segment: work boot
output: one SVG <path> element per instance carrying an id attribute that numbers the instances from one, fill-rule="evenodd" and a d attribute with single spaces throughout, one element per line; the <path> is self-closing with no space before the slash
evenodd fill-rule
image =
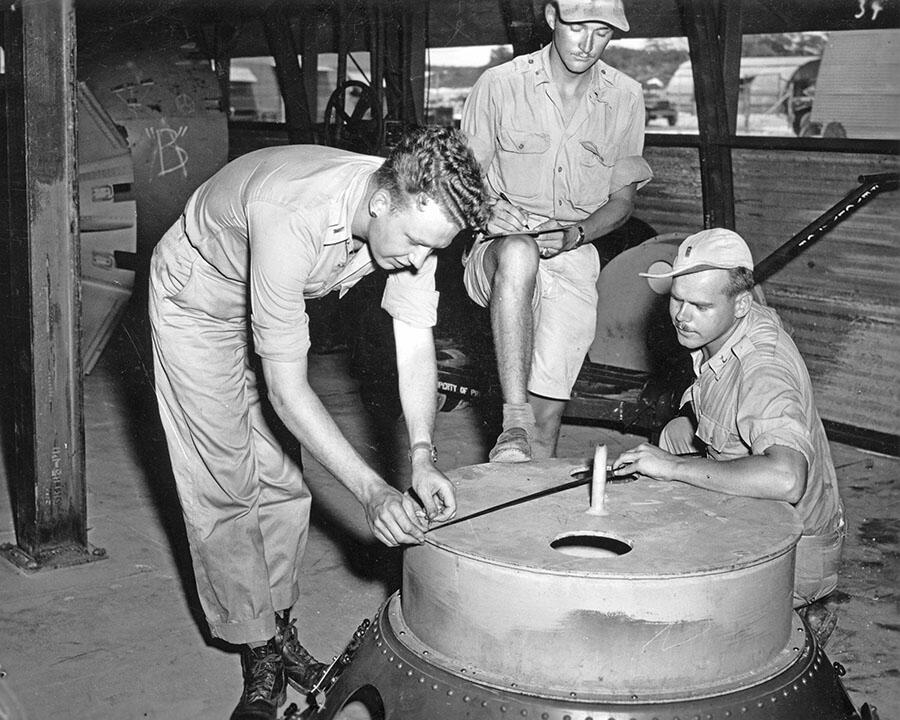
<path id="1" fill-rule="evenodd" d="M 819 646 L 824 649 L 837 624 L 838 614 L 837 608 L 832 606 L 827 597 L 818 600 L 800 609 L 800 613 L 804 618 L 817 639 Z"/>
<path id="2" fill-rule="evenodd" d="M 277 640 L 280 645 L 287 681 L 297 690 L 305 695 L 309 693 L 327 669 L 327 665 L 316 660 L 299 642 L 295 625 L 296 619 L 290 619 L 290 611 L 286 610 L 281 613 L 276 613 Z"/>
<path id="3" fill-rule="evenodd" d="M 240 701 L 231 716 L 231 720 L 275 720 L 278 709 L 286 700 L 285 668 L 274 637 L 264 645 L 257 647 L 245 646 L 241 653 L 241 661 L 243 673 L 244 689 Z"/>
<path id="4" fill-rule="evenodd" d="M 503 430 L 499 436 L 494 447 L 489 454 L 489 461 L 497 463 L 515 463 L 528 462 L 533 459 L 531 442 L 534 432 L 535 422 L 533 410 L 528 403 L 520 404 L 505 403 L 503 407 Z"/>

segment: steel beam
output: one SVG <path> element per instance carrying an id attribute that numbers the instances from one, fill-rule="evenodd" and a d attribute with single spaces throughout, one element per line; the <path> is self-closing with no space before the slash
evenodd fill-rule
<path id="1" fill-rule="evenodd" d="M 2 545 L 3 554 L 28 571 L 95 560 L 87 542 L 82 370 L 80 344 L 81 298 L 77 198 L 75 23 L 73 0 L 24 1 L 4 14 L 7 71 L 4 109 L 6 168 L 4 175 L 3 241 L 10 268 L 2 294 L 7 368 L 11 379 L 3 405 L 8 410 L 7 396 L 13 400 L 13 413 L 5 412 L 2 422 L 13 426 L 5 446 L 11 488 L 17 545 Z"/>

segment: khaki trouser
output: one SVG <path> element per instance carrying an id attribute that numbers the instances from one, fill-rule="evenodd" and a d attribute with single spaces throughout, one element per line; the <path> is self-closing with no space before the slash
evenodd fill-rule
<path id="1" fill-rule="evenodd" d="M 842 520 L 840 527 L 829 535 L 802 535 L 796 548 L 793 607 L 798 608 L 825 597 L 836 589 L 846 529 Z"/>
<path id="2" fill-rule="evenodd" d="M 177 225 L 168 231 L 155 250 L 151 268 L 149 308 L 154 350 L 156 393 L 190 546 L 198 593 L 212 634 L 234 644 L 265 640 L 275 635 L 274 612 L 291 607 L 299 596 L 299 569 L 307 538 L 310 497 L 297 464 L 287 456 L 263 417 L 255 374 L 249 364 L 244 285 L 223 279 L 195 252 Z"/>
<path id="3" fill-rule="evenodd" d="M 793 604 L 794 608 L 801 607 L 829 595 L 836 587 L 844 539 L 846 532 L 842 518 L 839 528 L 833 532 L 825 535 L 802 535 L 798 542 L 795 552 L 794 597 Z M 688 418 L 679 416 L 675 418 L 664 427 L 660 439 L 660 447 L 670 453 L 681 454 L 696 452 L 698 448 L 694 442 L 694 432 L 692 423 Z M 843 518 L 843 508 L 839 516 Z"/>

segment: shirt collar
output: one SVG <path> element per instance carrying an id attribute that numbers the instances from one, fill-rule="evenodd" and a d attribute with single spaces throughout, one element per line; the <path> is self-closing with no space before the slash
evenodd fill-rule
<path id="1" fill-rule="evenodd" d="M 343 244 L 349 244 L 352 240 L 352 216 L 365 191 L 370 173 L 363 173 L 355 178 L 349 185 L 346 191 L 338 194 L 331 201 L 328 212 L 328 226 L 323 242 L 323 246 L 329 246 Z"/>
<path id="2" fill-rule="evenodd" d="M 612 68 L 599 59 L 589 71 L 591 83 L 587 94 L 590 99 L 598 102 L 605 101 L 605 90 L 614 86 L 612 79 Z M 552 48 L 552 42 L 546 45 L 540 50 L 533 53 L 529 56 L 527 61 L 536 87 L 551 82 L 550 63 L 550 55 Z"/>
<path id="3" fill-rule="evenodd" d="M 705 363 L 700 349 L 696 350 L 691 353 L 695 375 L 699 377 L 704 368 L 709 368 L 717 378 L 721 375 L 730 359 L 734 357 L 740 358 L 746 355 L 753 347 L 752 343 L 747 336 L 747 326 L 749 322 L 750 312 L 748 312 L 738 323 L 720 350 Z"/>

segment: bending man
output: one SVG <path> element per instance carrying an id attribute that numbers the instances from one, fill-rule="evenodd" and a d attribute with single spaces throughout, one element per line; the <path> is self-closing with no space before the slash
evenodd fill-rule
<path id="1" fill-rule="evenodd" d="M 381 304 L 394 318 L 401 400 L 409 434 L 413 486 L 432 520 L 448 519 L 456 511 L 452 484 L 432 463 L 432 440 L 437 380 L 432 328 L 437 317 L 433 250 L 447 246 L 463 227 L 482 227 L 486 202 L 480 170 L 460 133 L 439 129 L 406 137 L 386 160 L 318 146 L 290 146 L 258 150 L 232 161 L 192 193 L 183 214 L 155 248 L 151 267 L 150 304 L 158 400 L 192 553 L 199 595 L 212 635 L 240 646 L 245 688 L 232 720 L 273 718 L 285 697 L 285 678 L 304 693 L 322 669 L 299 643 L 289 612 L 299 595 L 299 570 L 307 536 L 310 496 L 299 467 L 286 455 L 263 418 L 258 380 L 252 368 L 253 353 L 259 357 L 269 400 L 286 428 L 363 504 L 370 529 L 386 546 L 422 542 L 426 524 L 413 501 L 387 484 L 352 448 L 306 379 L 310 342 L 304 301 L 336 290 L 342 294 L 375 267 L 390 273 Z"/>

